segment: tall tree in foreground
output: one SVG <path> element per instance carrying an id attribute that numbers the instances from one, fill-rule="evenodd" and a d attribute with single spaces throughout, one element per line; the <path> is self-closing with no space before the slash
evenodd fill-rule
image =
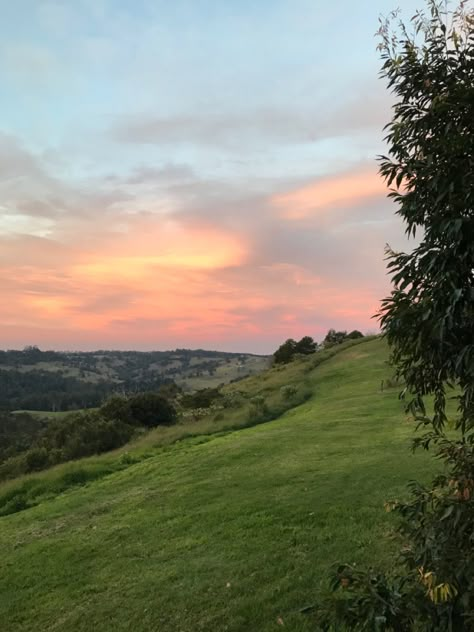
<path id="1" fill-rule="evenodd" d="M 391 348 L 392 359 L 410 394 L 408 407 L 425 431 L 414 444 L 432 450 L 445 465 L 445 471 L 428 486 L 412 483 L 410 502 L 392 505 L 401 517 L 401 534 L 405 543 L 401 554 L 404 572 L 397 576 L 386 576 L 371 570 L 364 573 L 348 565 L 340 565 L 334 577 L 335 599 L 318 607 L 317 618 L 321 630 L 337 629 L 440 632 L 474 630 L 474 10 L 462 1 L 454 11 L 448 11 L 448 2 L 428 0 L 428 14 L 416 13 L 409 28 L 402 23 L 392 29 L 394 15 L 380 27 L 383 76 L 396 97 L 393 120 L 387 125 L 388 156 L 380 157 L 380 172 L 391 188 L 390 196 L 395 202 L 409 236 L 417 236 L 419 243 L 411 253 L 386 251 L 393 284 L 392 294 L 381 303 L 380 322 Z M 457 397 L 458 406 L 455 435 L 445 432 L 447 421 L 447 390 L 451 388 L 449 397 Z M 428 410 L 423 399 L 433 395 L 433 410 Z"/>

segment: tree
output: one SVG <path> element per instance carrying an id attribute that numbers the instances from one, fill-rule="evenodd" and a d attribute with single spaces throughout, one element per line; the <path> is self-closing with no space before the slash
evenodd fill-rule
<path id="1" fill-rule="evenodd" d="M 149 392 L 145 392 L 134 396 L 130 398 L 130 404 L 133 422 L 140 426 L 153 427 L 160 425 L 168 425 L 173 424 L 176 420 L 176 410 L 172 404 L 165 398 L 157 393 Z"/>
<path id="2" fill-rule="evenodd" d="M 304 336 L 296 343 L 295 348 L 295 352 L 300 354 L 307 355 L 311 354 L 316 352 L 317 348 L 317 344 L 312 337 L 308 336 Z"/>
<path id="3" fill-rule="evenodd" d="M 282 363 L 287 363 L 294 359 L 296 354 L 308 355 L 317 351 L 317 344 L 311 336 L 303 336 L 298 342 L 291 338 L 286 340 L 276 351 L 273 356 L 275 364 Z"/>
<path id="4" fill-rule="evenodd" d="M 287 339 L 276 351 L 273 356 L 275 364 L 282 363 L 286 363 L 292 360 L 293 356 L 294 356 L 297 343 L 294 339 Z"/>
<path id="5" fill-rule="evenodd" d="M 347 335 L 347 331 L 339 331 L 339 332 L 334 329 L 329 329 L 323 342 L 324 345 L 327 346 L 342 343 L 346 339 Z"/>
<path id="6" fill-rule="evenodd" d="M 361 332 L 357 330 L 353 330 L 345 337 L 348 339 L 359 339 L 364 337 L 364 336 Z"/>
<path id="7" fill-rule="evenodd" d="M 398 576 L 360 571 L 346 564 L 336 570 L 333 586 L 346 594 L 335 603 L 322 605 L 318 611 L 319 628 L 328 629 L 331 624 L 351 629 L 436 632 L 474 630 L 474 130 L 474 11 L 461 2 L 455 11 L 448 12 L 445 1 L 427 0 L 428 16 L 419 11 L 412 21 L 413 34 L 402 23 L 397 31 L 391 29 L 391 20 L 380 23 L 382 73 L 396 97 L 393 119 L 387 126 L 388 155 L 380 157 L 380 172 L 392 189 L 389 195 L 395 202 L 409 236 L 418 236 L 419 244 L 408 254 L 387 249 L 388 268 L 392 275 L 393 291 L 381 304 L 380 323 L 391 349 L 391 358 L 410 395 L 408 407 L 426 432 L 415 440 L 415 446 L 434 447 L 436 456 L 444 461 L 447 470 L 429 485 L 411 484 L 411 501 L 390 506 L 401 515 L 401 534 L 405 542 L 401 557 L 405 571 Z M 447 388 L 455 385 L 458 400 L 457 437 L 445 434 Z M 433 413 L 429 413 L 424 400 L 428 394 L 434 397 Z"/>
<path id="8" fill-rule="evenodd" d="M 106 400 L 99 409 L 99 412 L 102 417 L 110 421 L 119 421 L 128 424 L 133 424 L 133 419 L 131 406 L 129 398 L 116 394 Z"/>

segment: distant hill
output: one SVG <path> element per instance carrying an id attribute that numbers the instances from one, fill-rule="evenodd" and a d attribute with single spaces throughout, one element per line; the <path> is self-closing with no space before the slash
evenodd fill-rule
<path id="1" fill-rule="evenodd" d="M 59 411 L 96 406 L 112 392 L 130 393 L 157 389 L 162 384 L 173 381 L 185 391 L 228 383 L 259 372 L 268 366 L 270 357 L 241 353 L 231 353 L 202 350 L 177 349 L 173 351 L 155 351 L 149 352 L 123 351 L 69 352 L 43 351 L 34 346 L 19 350 L 0 351 L 0 409 L 7 410 L 25 409 L 30 410 Z"/>

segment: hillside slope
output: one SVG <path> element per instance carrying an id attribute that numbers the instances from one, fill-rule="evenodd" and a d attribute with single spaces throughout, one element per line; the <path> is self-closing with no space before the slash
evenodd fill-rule
<path id="1" fill-rule="evenodd" d="M 396 543 L 390 539 L 391 517 L 383 512 L 383 500 L 403 494 L 408 478 L 427 476 L 427 457 L 411 454 L 407 446 L 414 427 L 406 421 L 396 390 L 380 392 L 380 383 L 390 375 L 385 344 L 378 339 L 344 351 L 305 375 L 313 390 L 313 397 L 277 420 L 228 434 L 185 440 L 158 450 L 149 459 L 32 508 L 0 519 L 1 574 L 0 579 L 0 621 L 5 632 L 50 630 L 81 631 L 264 632 L 280 629 L 282 621 L 290 631 L 313 630 L 311 619 L 298 611 L 314 601 L 329 565 L 338 560 L 354 562 L 375 561 L 385 566 L 392 564 Z"/>

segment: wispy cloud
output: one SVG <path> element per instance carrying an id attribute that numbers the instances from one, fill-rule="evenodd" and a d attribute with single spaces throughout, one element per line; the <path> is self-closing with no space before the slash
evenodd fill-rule
<path id="1" fill-rule="evenodd" d="M 333 208 L 350 205 L 352 207 L 366 203 L 374 198 L 381 198 L 385 193 L 385 186 L 375 167 L 370 170 L 340 174 L 319 179 L 287 193 L 277 195 L 272 198 L 272 202 L 282 217 L 293 220 L 303 219 L 321 213 L 330 212 Z"/>

